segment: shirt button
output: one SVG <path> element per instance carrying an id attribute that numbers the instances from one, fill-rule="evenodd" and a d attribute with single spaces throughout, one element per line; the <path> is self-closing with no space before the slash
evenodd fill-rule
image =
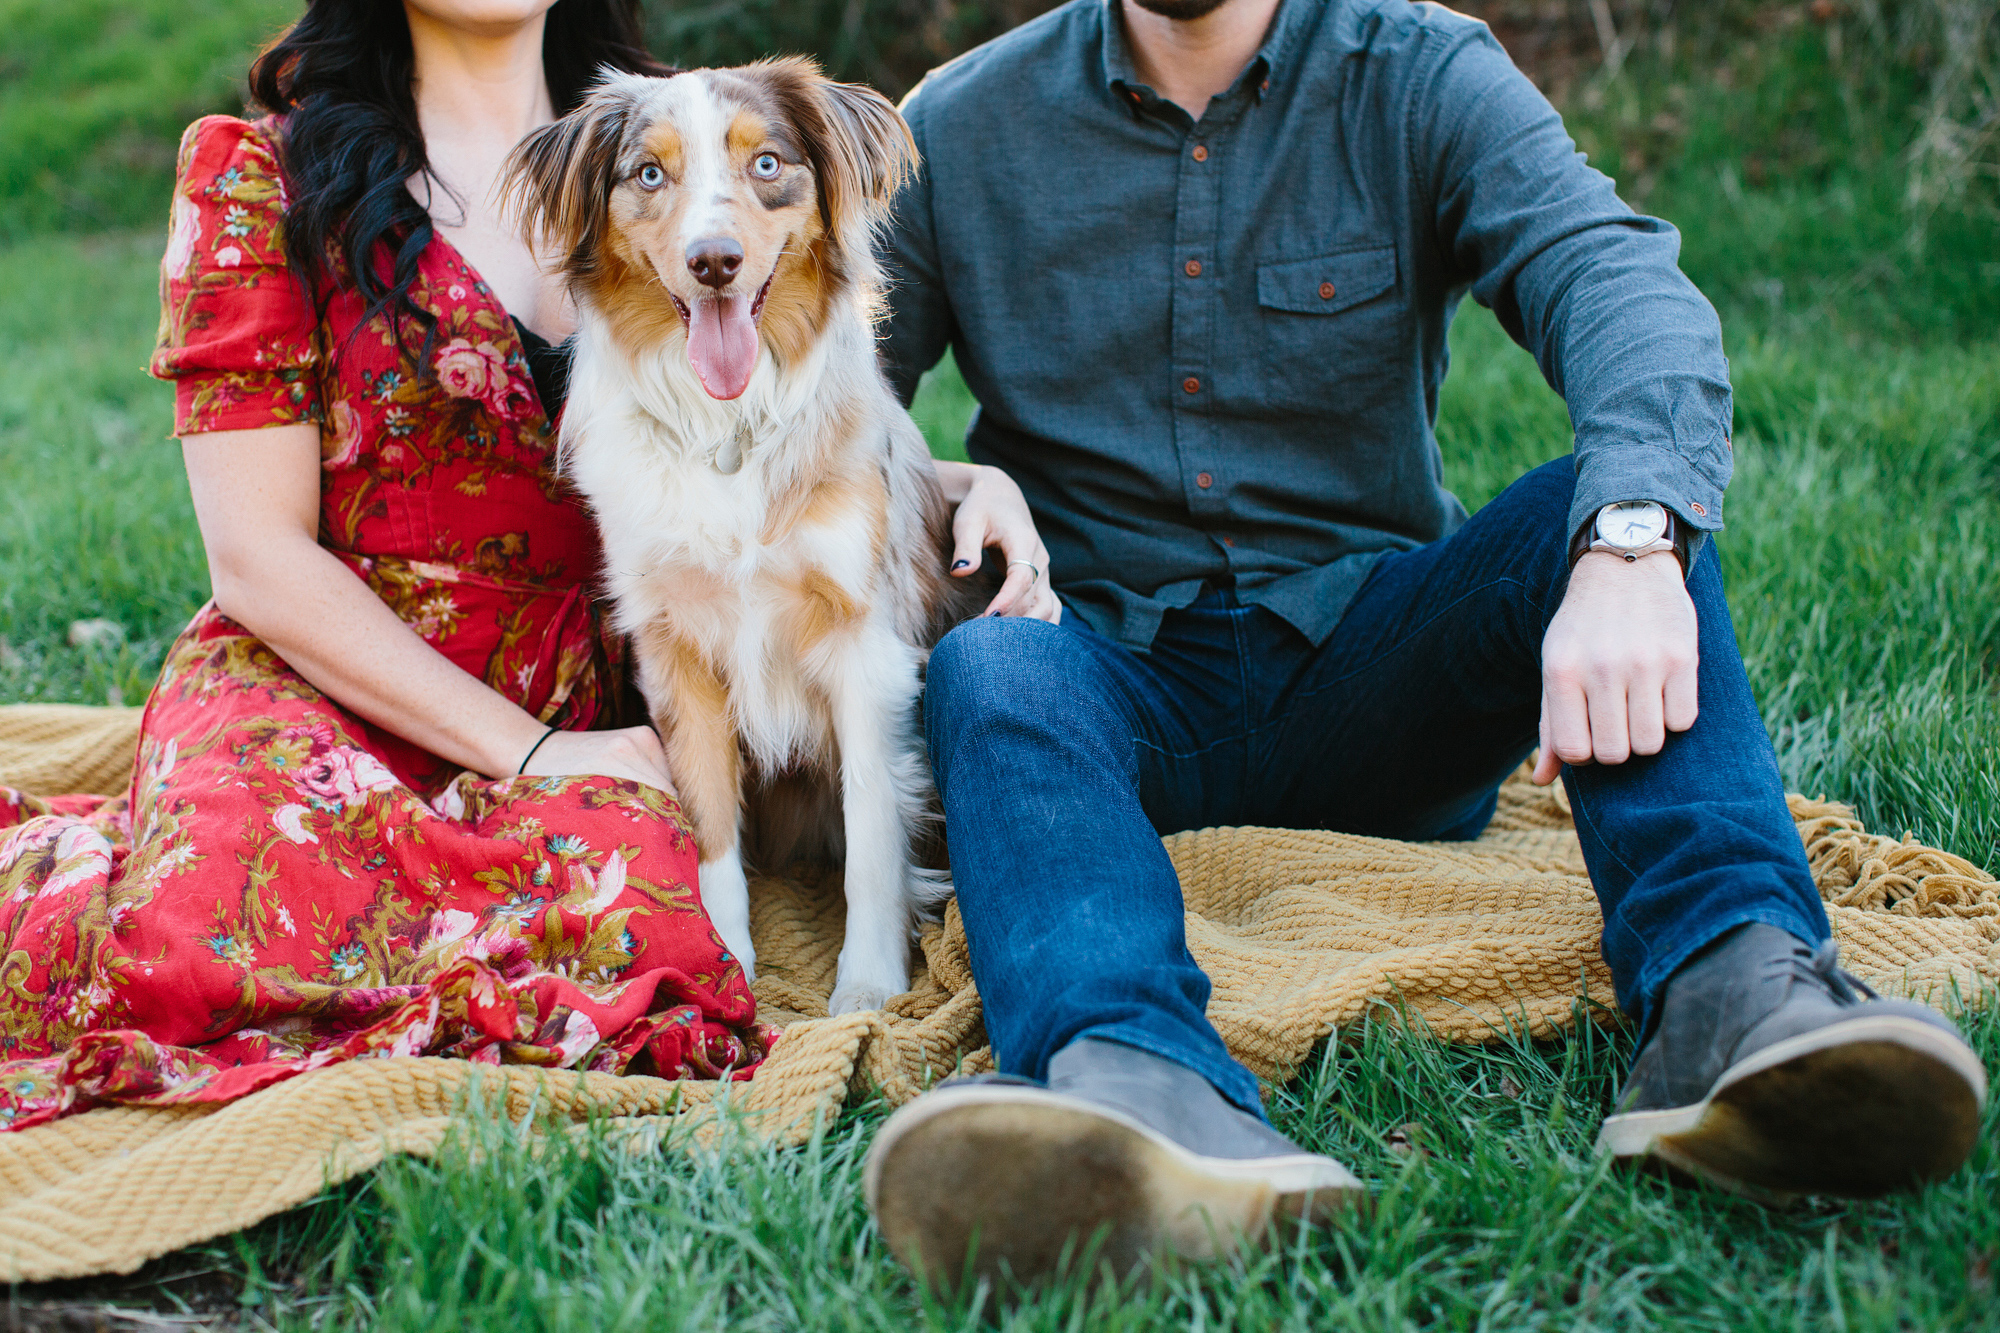
<path id="1" fill-rule="evenodd" d="M 1205 471 L 1197 474 L 1195 479 L 1198 487 L 1205 490 L 1210 488 L 1213 483 L 1213 478 L 1211 474 Z"/>
<path id="2" fill-rule="evenodd" d="M 1336 293 L 1336 287 L 1330 282 L 1322 282 L 1318 289 L 1318 295 L 1324 300 L 1333 298 Z"/>
<path id="3" fill-rule="evenodd" d="M 1190 395 L 1198 392 L 1201 386 L 1198 377 L 1190 376 L 1183 380 L 1182 385 L 1183 390 Z"/>
<path id="4" fill-rule="evenodd" d="M 1206 161 L 1209 155 L 1208 151 L 1205 145 L 1197 144 L 1192 151 L 1193 160 L 1199 163 Z"/>
<path id="5" fill-rule="evenodd" d="M 1189 259 L 1184 265 L 1184 271 L 1189 278 L 1199 277 L 1204 269 L 1199 259 Z"/>

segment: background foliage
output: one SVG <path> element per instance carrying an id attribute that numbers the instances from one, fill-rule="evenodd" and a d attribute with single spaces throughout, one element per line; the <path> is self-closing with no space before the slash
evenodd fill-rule
<path id="1" fill-rule="evenodd" d="M 1854 225 L 1879 222 L 1874 239 L 1902 240 L 1919 255 L 1935 226 L 1957 237 L 1963 223 L 2000 217 L 2000 0 L 1460 0 L 1457 8 L 1486 19 L 1557 104 L 1581 114 L 1579 142 L 1644 207 L 1660 189 L 1669 203 L 1701 191 L 1795 191 L 1864 184 L 1816 258 L 1832 255 Z M 207 0 L 196 6 L 161 0 L 0 0 L 0 240 L 41 231 L 151 225 L 160 218 L 179 129 L 203 112 L 240 110 L 248 56 L 299 12 L 298 0 Z M 776 52 L 814 53 L 837 76 L 872 83 L 898 99 L 932 66 L 1054 6 L 1047 0 L 652 0 L 646 21 L 654 50 L 681 66 L 738 63 Z M 1734 273 L 1723 245 L 1690 257 Z"/>

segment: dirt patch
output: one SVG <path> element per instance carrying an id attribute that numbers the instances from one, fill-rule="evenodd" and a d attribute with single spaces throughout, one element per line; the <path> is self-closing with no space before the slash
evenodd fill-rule
<path id="1" fill-rule="evenodd" d="M 127 1275 L 0 1288 L 0 1333 L 139 1333 L 143 1330 L 182 1330 L 225 1333 L 271 1328 L 281 1310 L 291 1314 L 310 1304 L 302 1285 L 286 1274 L 264 1271 L 253 1289 L 234 1253 L 199 1249 L 170 1255 Z"/>

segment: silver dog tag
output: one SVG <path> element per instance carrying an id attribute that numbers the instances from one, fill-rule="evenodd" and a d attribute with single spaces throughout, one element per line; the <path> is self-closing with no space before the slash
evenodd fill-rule
<path id="1" fill-rule="evenodd" d="M 740 470 L 749 442 L 749 430 L 746 424 L 740 423 L 731 438 L 717 448 L 712 461 L 717 471 L 724 475 L 732 475 Z"/>

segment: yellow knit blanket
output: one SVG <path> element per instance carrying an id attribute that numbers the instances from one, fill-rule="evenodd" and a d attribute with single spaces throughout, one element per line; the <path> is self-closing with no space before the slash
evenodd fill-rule
<path id="1" fill-rule="evenodd" d="M 1283 1079 L 1323 1036 L 1382 1005 L 1402 1005 L 1444 1039 L 1477 1043 L 1512 1028 L 1544 1037 L 1569 1024 L 1579 996 L 1611 1006 L 1611 980 L 1598 955 L 1600 917 L 1561 797 L 1517 779 L 1504 786 L 1494 825 L 1477 843 L 1420 845 L 1327 833 L 1248 828 L 1200 830 L 1165 839 L 1186 894 L 1189 946 L 1215 984 L 1208 1012 L 1233 1052 L 1263 1078 Z M 696 1140 L 714 1127 L 717 1085 L 483 1066 L 436 1059 L 392 1059 L 332 1066 L 221 1107 L 99 1110 L 18 1134 L 0 1134 L 0 1281 L 31 1281 L 133 1270 L 151 1257 L 256 1223 L 396 1153 L 432 1154 L 471 1087 L 502 1097 L 509 1115 L 559 1122 L 628 1117 L 641 1129 L 674 1112 Z M 957 912 L 926 932 L 914 988 L 881 1013 L 825 1017 L 843 918 L 837 877 L 830 873 L 752 885 L 762 1016 L 787 1032 L 755 1079 L 726 1093 L 761 1134 L 798 1143 L 852 1091 L 876 1087 L 899 1103 L 950 1071 L 992 1066 Z M 1793 797 L 1791 805 L 1848 967 L 1880 990 L 1940 1001 L 2000 982 L 2000 883 L 1959 857 L 1865 832 L 1845 807 Z M 134 749 L 138 710 L 0 707 L 0 783 L 42 792 L 123 789 Z"/>

